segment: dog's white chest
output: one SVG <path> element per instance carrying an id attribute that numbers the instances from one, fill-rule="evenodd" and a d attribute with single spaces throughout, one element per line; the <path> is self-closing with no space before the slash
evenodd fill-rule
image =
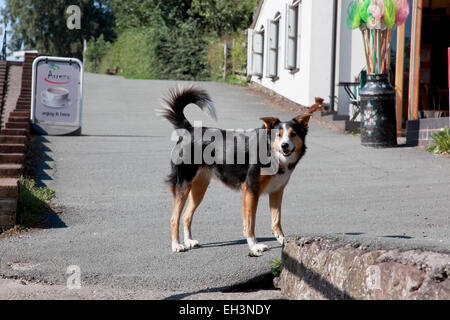
<path id="1" fill-rule="evenodd" d="M 264 193 L 272 193 L 277 191 L 288 183 L 291 174 L 291 170 L 287 170 L 282 174 L 278 174 L 274 175 L 268 183 L 266 187 L 263 192 Z"/>

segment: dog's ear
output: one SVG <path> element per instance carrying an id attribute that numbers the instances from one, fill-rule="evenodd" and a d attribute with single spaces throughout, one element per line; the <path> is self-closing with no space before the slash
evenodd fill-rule
<path id="1" fill-rule="evenodd" d="M 265 126 L 268 131 L 272 129 L 276 124 L 280 123 L 280 120 L 278 118 L 272 117 L 263 117 L 259 119 L 262 120 Z"/>
<path id="2" fill-rule="evenodd" d="M 303 126 L 303 127 L 308 128 L 308 123 L 310 119 L 311 115 L 312 114 L 307 114 L 303 115 L 300 115 L 292 119 L 295 121 Z"/>
<path id="3" fill-rule="evenodd" d="M 319 97 L 315 97 L 315 103 L 321 105 L 323 104 L 324 100 L 324 99 Z"/>

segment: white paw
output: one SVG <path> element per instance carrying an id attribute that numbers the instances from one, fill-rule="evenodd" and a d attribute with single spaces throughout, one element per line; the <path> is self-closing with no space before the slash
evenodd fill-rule
<path id="1" fill-rule="evenodd" d="M 281 236 L 275 233 L 276 234 L 274 234 L 278 242 L 282 245 L 283 245 L 285 241 L 285 237 L 283 236 Z"/>
<path id="2" fill-rule="evenodd" d="M 182 252 L 188 250 L 183 245 L 177 242 L 172 242 L 172 251 L 175 252 Z"/>
<path id="3" fill-rule="evenodd" d="M 192 248 L 197 247 L 199 242 L 196 240 L 190 239 L 186 239 L 185 238 L 184 243 L 187 249 L 191 249 Z"/>
<path id="4" fill-rule="evenodd" d="M 257 256 L 261 256 L 263 251 L 265 251 L 269 249 L 270 248 L 266 245 L 262 244 L 255 244 L 251 246 L 250 247 L 250 251 L 251 255 Z"/>

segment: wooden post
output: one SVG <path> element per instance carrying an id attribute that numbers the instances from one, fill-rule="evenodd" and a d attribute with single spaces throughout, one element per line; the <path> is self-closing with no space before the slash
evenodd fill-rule
<path id="1" fill-rule="evenodd" d="M 409 86 L 408 109 L 408 120 L 418 120 L 419 89 L 420 79 L 420 61 L 421 39 L 422 16 L 423 0 L 414 0 L 413 5 L 413 20 L 411 34 L 411 39 L 412 41 L 410 55 L 410 71 Z"/>
<path id="2" fill-rule="evenodd" d="M 396 118 L 397 126 L 396 124 L 397 132 L 397 137 L 400 137 L 402 133 L 402 121 L 403 99 L 403 93 L 404 71 L 404 56 L 405 34 L 405 23 L 397 28 L 397 36 L 396 59 L 396 72 L 395 79 L 396 101 Z"/>

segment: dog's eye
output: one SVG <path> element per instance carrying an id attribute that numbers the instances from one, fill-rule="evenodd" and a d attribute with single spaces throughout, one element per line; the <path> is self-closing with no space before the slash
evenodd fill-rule
<path id="1" fill-rule="evenodd" d="M 278 133 L 277 132 L 277 137 L 282 137 L 282 134 Z"/>
<path id="2" fill-rule="evenodd" d="M 291 138 L 296 136 L 296 133 L 294 132 L 293 131 L 290 135 Z"/>

